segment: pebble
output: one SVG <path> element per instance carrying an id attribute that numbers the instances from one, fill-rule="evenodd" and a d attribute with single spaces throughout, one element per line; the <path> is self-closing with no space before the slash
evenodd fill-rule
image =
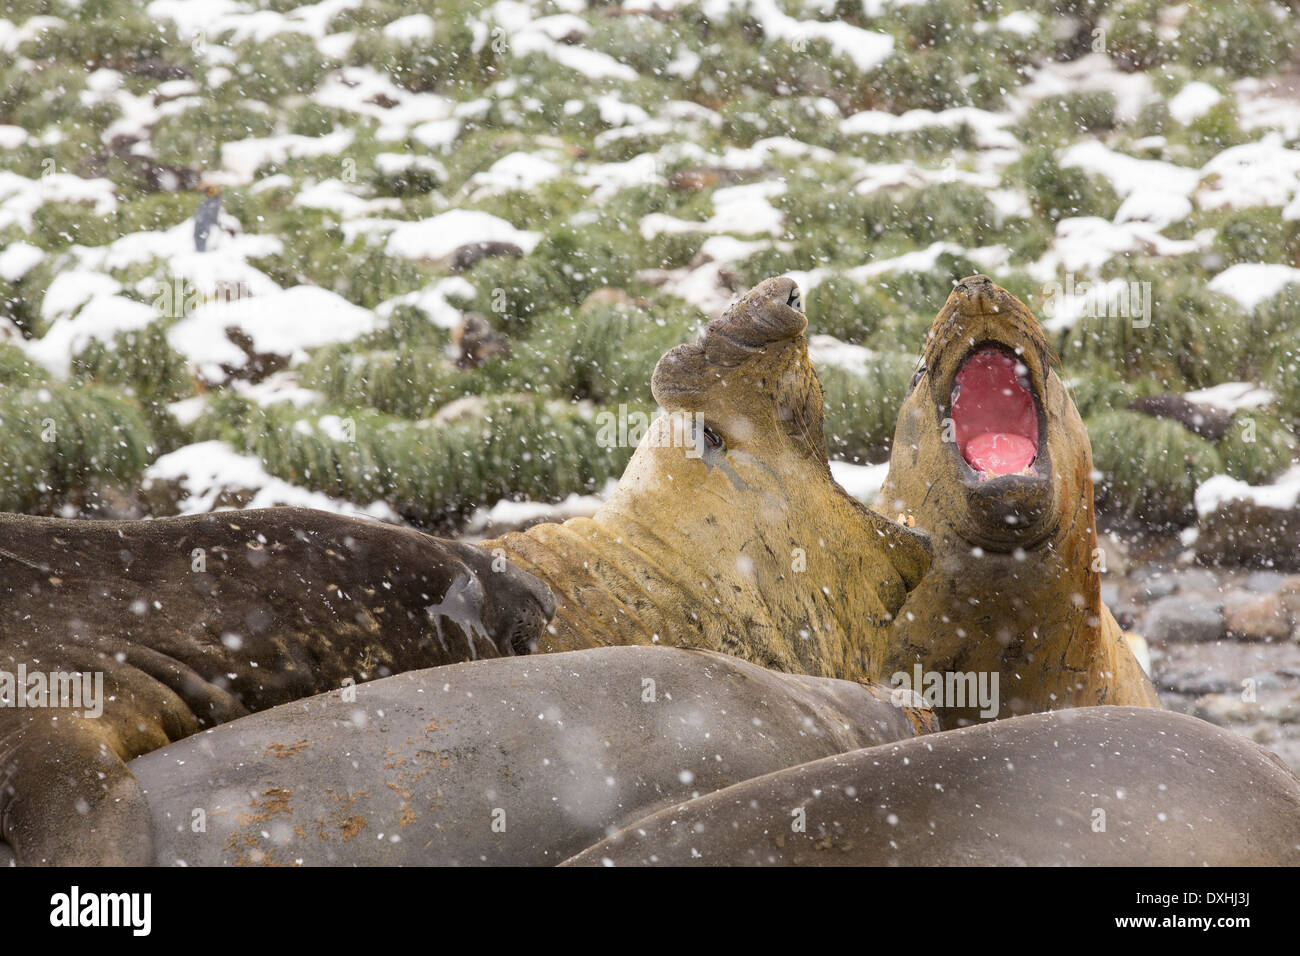
<path id="1" fill-rule="evenodd" d="M 1292 633 L 1293 623 L 1285 601 L 1277 591 L 1260 595 L 1241 592 L 1233 592 L 1225 596 L 1223 604 L 1223 613 L 1228 636 L 1239 640 L 1259 641 L 1287 640 Z"/>
<path id="2" fill-rule="evenodd" d="M 1141 631 L 1149 640 L 1162 643 L 1207 642 L 1222 640 L 1227 634 L 1222 603 L 1180 594 L 1160 598 L 1148 608 Z"/>

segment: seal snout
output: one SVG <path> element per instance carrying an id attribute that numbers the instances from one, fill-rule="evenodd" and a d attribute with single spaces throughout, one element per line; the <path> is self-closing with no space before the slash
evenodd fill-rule
<path id="1" fill-rule="evenodd" d="M 662 357 L 652 376 L 652 392 L 659 405 L 690 403 L 719 382 L 726 371 L 734 369 L 755 357 L 766 353 L 771 346 L 794 341 L 803 335 L 808 325 L 798 284 L 788 277 L 775 277 L 762 281 L 732 305 L 724 315 L 708 323 L 695 344 L 677 346 Z"/>
<path id="2" fill-rule="evenodd" d="M 803 334 L 807 326 L 807 319 L 802 310 L 802 296 L 797 284 L 789 277 L 774 277 L 762 281 L 728 309 L 724 316 L 707 325 L 701 341 L 710 360 L 722 364 L 736 364 L 768 345 L 796 338 Z"/>
<path id="3" fill-rule="evenodd" d="M 998 313 L 1006 306 L 1002 300 L 1008 297 L 1007 293 L 999 287 L 986 275 L 978 274 L 959 280 L 950 296 L 950 302 L 956 301 L 966 311 L 978 314 Z"/>

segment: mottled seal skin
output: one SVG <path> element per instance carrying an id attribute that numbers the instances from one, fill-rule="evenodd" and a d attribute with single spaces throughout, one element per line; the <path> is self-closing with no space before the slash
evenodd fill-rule
<path id="1" fill-rule="evenodd" d="M 810 760 L 912 736 L 935 727 L 931 713 L 895 708 L 887 689 L 834 680 L 778 673 L 716 653 L 652 647 L 623 647 L 501 659 L 415 671 L 287 704 L 193 736 L 130 763 L 152 809 L 156 862 L 163 865 L 544 865 L 557 863 L 617 829 L 664 806 Z M 196 833 L 196 809 L 203 812 L 203 828 Z"/>
<path id="2" fill-rule="evenodd" d="M 216 724 L 322 691 L 418 667 L 524 652 L 552 614 L 555 602 L 543 584 L 513 566 L 493 568 L 493 557 L 471 546 L 441 540 L 407 529 L 301 509 L 272 509 L 147 521 L 97 522 L 0 515 L 0 671 L 102 673 L 103 715 L 87 717 L 84 709 L 0 706 L 0 830 L 22 864 L 138 864 L 152 861 L 149 810 L 125 761 Z"/>
<path id="3" fill-rule="evenodd" d="M 872 508 L 930 532 L 934 557 L 930 570 L 899 614 L 887 673 L 923 671 L 998 674 L 1000 717 L 1084 705 L 1160 706 L 1155 690 L 1130 651 L 1115 620 L 1101 600 L 1093 495 L 1091 448 L 1084 425 L 1057 372 L 1059 362 L 1034 316 L 1018 299 L 979 274 L 960 281 L 930 328 L 917 374 L 899 415 L 888 475 Z M 1038 454 L 1028 474 L 1004 475 L 981 481 L 952 441 L 952 391 L 957 374 L 968 357 L 989 345 L 1010 351 L 1023 364 L 1038 415 Z M 985 719 L 977 707 L 939 707 L 942 726 L 955 727 Z"/>
<path id="4" fill-rule="evenodd" d="M 568 860 L 573 865 L 985 865 L 1300 866 L 1300 781 L 1278 758 L 1244 738 L 1188 716 L 1154 709 L 1104 706 L 1021 716 L 831 757 L 762 777 L 662 810 Z"/>
<path id="5" fill-rule="evenodd" d="M 893 618 L 930 563 L 924 537 L 864 508 L 832 480 L 824 445 L 822 392 L 808 355 L 799 289 L 789 278 L 772 278 L 759 284 L 703 330 L 698 343 L 676 347 L 661 359 L 652 378 L 653 395 L 666 412 L 650 427 L 612 496 L 592 517 L 540 526 L 482 544 L 543 579 L 559 599 L 556 615 L 538 647 L 544 652 L 621 644 L 652 643 L 717 650 L 781 671 L 856 680 L 874 680 L 882 671 Z"/>

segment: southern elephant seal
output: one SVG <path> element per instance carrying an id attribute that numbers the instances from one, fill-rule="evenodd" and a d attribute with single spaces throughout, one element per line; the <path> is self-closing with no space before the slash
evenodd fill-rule
<path id="1" fill-rule="evenodd" d="M 540 582 L 515 567 L 494 568 L 491 554 L 407 529 L 302 509 L 285 508 L 146 521 L 97 522 L 0 515 L 0 832 L 22 863 L 135 864 L 151 861 L 149 811 L 125 761 L 210 726 L 341 685 L 420 667 L 525 651 L 554 611 L 554 599 Z"/>
<path id="2" fill-rule="evenodd" d="M 930 563 L 924 537 L 867 509 L 840 488 L 831 476 L 824 443 L 822 390 L 808 355 L 800 293 L 792 279 L 775 277 L 759 284 L 703 330 L 697 343 L 671 349 L 659 362 L 652 377 L 653 394 L 666 413 L 652 423 L 611 498 L 590 518 L 577 518 L 482 543 L 537 576 L 557 594 L 558 608 L 538 650 L 551 651 L 631 643 L 659 643 L 719 650 L 780 671 L 857 680 L 877 680 L 887 656 L 893 618 Z"/>
<path id="3" fill-rule="evenodd" d="M 1300 780 L 1275 756 L 1242 737 L 1191 717 L 1157 709 L 1104 706 L 1020 716 L 830 757 L 762 777 L 657 812 L 575 856 L 568 863 L 594 865 L 1114 865 L 1181 866 L 1300 865 Z"/>
<path id="4" fill-rule="evenodd" d="M 196 735 L 133 760 L 129 766 L 149 798 L 157 863 L 197 865 L 535 865 L 556 863 L 659 808 L 775 770 L 936 729 L 931 713 L 895 707 L 887 690 L 844 681 L 782 674 L 713 652 L 650 647 L 620 647 L 464 663 L 411 672 L 286 704 Z"/>
<path id="5" fill-rule="evenodd" d="M 872 508 L 930 532 L 934 563 L 898 617 L 889 672 L 905 674 L 916 692 L 915 674 L 936 690 L 938 683 L 925 675 L 997 675 L 999 707 L 994 715 L 967 701 L 936 699 L 945 728 L 999 716 L 1086 705 L 1161 706 L 1154 690 L 1101 598 L 1093 496 L 1091 447 L 1084 425 L 1055 368 L 1060 364 L 1034 316 L 1018 299 L 979 274 L 959 282 L 929 330 L 920 364 L 899 415 L 887 478 Z"/>
<path id="6" fill-rule="evenodd" d="M 0 596 L 0 671 L 16 676 L 68 674 L 102 675 L 101 716 L 67 707 L 0 707 L 0 833 L 23 863 L 140 863 L 152 860 L 148 808 L 125 762 L 211 725 L 355 681 L 468 659 L 612 644 L 668 644 L 717 650 L 784 671 L 865 680 L 879 674 L 892 618 L 930 561 L 925 539 L 861 507 L 831 479 L 821 436 L 821 391 L 808 359 L 798 289 L 788 278 L 765 281 L 704 331 L 699 343 L 671 350 L 655 369 L 654 394 L 669 412 L 643 441 L 613 497 L 596 515 L 476 545 L 444 541 L 412 531 L 292 508 L 136 522 L 80 522 L 0 516 L 0 564 L 7 575 Z"/>

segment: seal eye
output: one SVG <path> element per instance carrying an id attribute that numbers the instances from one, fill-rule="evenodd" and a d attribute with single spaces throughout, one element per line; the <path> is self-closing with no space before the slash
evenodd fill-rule
<path id="1" fill-rule="evenodd" d="M 722 448 L 724 444 L 723 440 L 719 434 L 711 427 L 706 425 L 703 429 L 703 433 L 706 446 L 711 450 L 716 450 Z"/>
<path id="2" fill-rule="evenodd" d="M 923 363 L 917 367 L 917 368 L 909 386 L 909 392 L 915 389 L 921 379 L 926 373 L 927 370 Z"/>

